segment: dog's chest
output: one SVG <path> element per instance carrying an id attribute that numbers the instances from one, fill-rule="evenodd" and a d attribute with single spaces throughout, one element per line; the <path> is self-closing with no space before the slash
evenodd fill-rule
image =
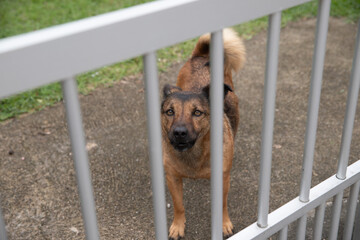
<path id="1" fill-rule="evenodd" d="M 184 156 L 179 158 L 173 159 L 176 161 L 176 165 L 178 166 L 177 170 L 183 177 L 190 178 L 210 178 L 211 171 L 210 164 L 210 154 L 204 154 L 199 157 L 191 156 Z"/>

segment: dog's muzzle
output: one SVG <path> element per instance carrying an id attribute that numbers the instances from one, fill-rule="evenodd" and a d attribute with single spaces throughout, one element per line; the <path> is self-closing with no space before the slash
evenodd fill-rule
<path id="1" fill-rule="evenodd" d="M 189 135 L 188 129 L 184 126 L 178 126 L 174 128 L 169 137 L 171 143 L 175 149 L 181 152 L 185 151 L 191 148 L 195 143 L 196 139 L 191 138 Z"/>

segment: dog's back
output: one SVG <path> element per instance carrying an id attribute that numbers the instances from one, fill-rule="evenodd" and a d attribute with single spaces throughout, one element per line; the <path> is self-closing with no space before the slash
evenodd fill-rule
<path id="1" fill-rule="evenodd" d="M 199 92 L 203 87 L 207 86 L 210 82 L 210 34 L 205 34 L 200 37 L 196 45 L 191 57 L 180 70 L 177 80 L 177 86 L 186 91 Z M 224 83 L 228 85 L 233 89 L 234 89 L 232 78 L 232 72 L 239 72 L 245 61 L 245 48 L 242 41 L 234 30 L 230 29 L 223 29 L 224 55 Z M 224 110 L 230 121 L 233 130 L 233 134 L 235 135 L 238 127 L 239 120 L 238 99 L 234 92 L 229 92 L 225 99 Z"/>

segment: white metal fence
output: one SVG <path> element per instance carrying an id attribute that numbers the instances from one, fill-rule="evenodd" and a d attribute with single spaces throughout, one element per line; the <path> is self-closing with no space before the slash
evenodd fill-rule
<path id="1" fill-rule="evenodd" d="M 269 15 L 269 21 L 264 100 L 258 211 L 258 221 L 234 235 L 231 239 L 266 239 L 279 231 L 279 239 L 287 239 L 287 226 L 298 219 L 297 239 L 305 239 L 307 212 L 316 208 L 316 216 L 313 237 L 321 240 L 322 227 L 326 201 L 335 195 L 335 202 L 333 206 L 330 239 L 336 239 L 338 230 L 343 193 L 344 189 L 351 187 L 343 239 L 360 239 L 359 226 L 353 231 L 356 205 L 360 186 L 360 161 L 348 166 L 349 152 L 360 82 L 360 38 L 358 33 L 349 88 L 346 114 L 343 131 L 340 156 L 337 173 L 310 190 L 317 124 L 330 4 L 330 0 L 320 0 L 319 5 L 315 46 L 312 71 L 301 185 L 300 197 L 291 201 L 269 214 L 269 201 L 273 132 L 275 105 L 279 37 L 281 25 L 281 11 L 304 3 L 310 0 L 242 0 L 173 0 L 154 2 L 18 36 L 0 40 L 0 71 L 1 77 L 0 98 L 61 80 L 66 105 L 66 109 L 86 234 L 87 239 L 99 239 L 96 216 L 89 169 L 76 84 L 73 76 L 77 74 L 137 56 L 144 55 L 144 65 L 147 109 L 148 119 L 149 142 L 156 235 L 156 239 L 167 239 L 164 179 L 161 151 L 160 112 L 159 93 L 155 50 L 201 35 L 207 32 L 213 32 L 212 56 L 216 59 L 222 52 L 222 28 Z M 221 167 L 217 167 L 212 164 L 211 194 L 212 198 L 212 239 L 222 239 L 222 202 Z M 221 64 L 211 64 L 213 77 L 212 84 L 223 84 Z M 220 109 L 222 103 L 221 94 L 213 93 L 211 104 L 212 109 Z M 222 152 L 216 147 L 218 139 L 212 137 L 212 158 L 222 159 Z M 5 224 L 0 213 L 0 239 L 6 239 Z M 221 121 L 212 121 L 212 127 L 221 126 Z"/>

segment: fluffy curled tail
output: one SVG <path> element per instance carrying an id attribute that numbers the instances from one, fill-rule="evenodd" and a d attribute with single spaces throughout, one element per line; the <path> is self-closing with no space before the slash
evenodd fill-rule
<path id="1" fill-rule="evenodd" d="M 238 72 L 242 67 L 245 61 L 246 54 L 244 45 L 242 40 L 234 30 L 229 28 L 223 30 L 224 54 L 225 59 L 224 64 L 224 71 L 227 73 L 231 73 L 231 71 Z M 200 56 L 209 57 L 210 47 L 210 42 L 211 34 L 205 34 L 200 37 L 198 41 L 192 54 L 192 57 Z"/>

